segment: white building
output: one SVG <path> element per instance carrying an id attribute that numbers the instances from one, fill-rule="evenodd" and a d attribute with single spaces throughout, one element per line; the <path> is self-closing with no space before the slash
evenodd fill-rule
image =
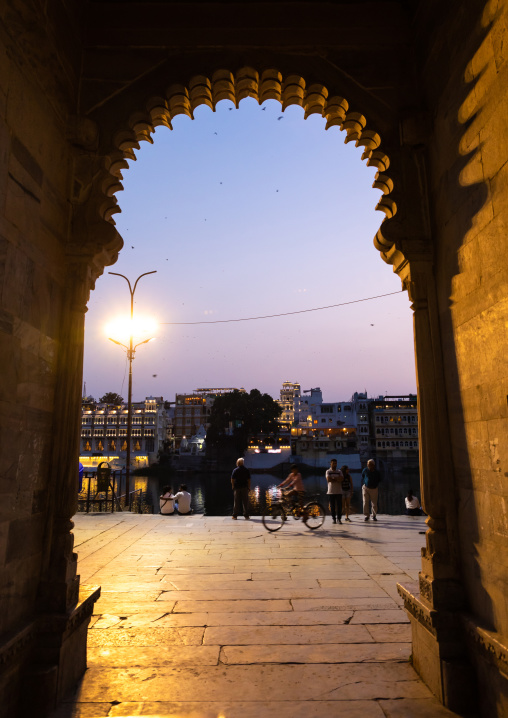
<path id="1" fill-rule="evenodd" d="M 100 462 L 106 461 L 118 466 L 125 466 L 127 446 L 128 407 L 124 404 L 117 406 L 99 403 L 84 399 L 82 406 L 82 422 L 80 448 L 80 460 L 86 470 L 97 467 Z M 131 416 L 131 464 L 136 468 L 147 466 L 157 460 L 159 449 L 163 448 L 167 435 L 168 422 L 163 398 L 149 396 L 142 402 L 133 402 Z"/>
<path id="2" fill-rule="evenodd" d="M 355 410 L 357 431 L 358 449 L 363 459 L 365 460 L 370 451 L 371 438 L 371 434 L 369 418 L 369 403 L 373 400 L 368 398 L 367 392 L 361 393 L 355 392 L 352 397 L 351 402 Z"/>
<path id="3" fill-rule="evenodd" d="M 312 428 L 313 415 L 317 413 L 317 408 L 323 403 L 322 392 L 319 386 L 308 390 L 303 390 L 300 406 L 299 425 L 304 425 Z"/>
<path id="4" fill-rule="evenodd" d="M 284 381 L 280 393 L 280 399 L 276 401 L 282 409 L 282 413 L 279 419 L 279 423 L 282 428 L 289 431 L 293 425 L 295 421 L 298 422 L 300 417 L 301 403 L 301 388 L 299 383 Z"/>
<path id="5" fill-rule="evenodd" d="M 398 460 L 406 463 L 411 460 L 415 463 L 418 459 L 419 453 L 417 395 L 400 395 L 398 396 L 380 396 L 375 400 L 371 400 L 369 407 L 372 453 L 381 460 L 391 462 Z"/>

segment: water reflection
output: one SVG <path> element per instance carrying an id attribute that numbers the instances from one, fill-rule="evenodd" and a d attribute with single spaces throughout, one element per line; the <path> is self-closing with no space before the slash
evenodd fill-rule
<path id="1" fill-rule="evenodd" d="M 221 473 L 173 472 L 169 471 L 158 476 L 135 476 L 133 488 L 142 492 L 144 510 L 158 513 L 159 509 L 158 499 L 163 486 L 170 485 L 176 494 L 181 484 L 185 484 L 192 497 L 192 507 L 195 512 L 211 516 L 224 516 L 232 514 L 233 506 L 233 495 L 229 471 Z M 385 479 L 379 487 L 379 513 L 396 515 L 404 513 L 404 498 L 409 488 L 413 489 L 418 496 L 418 478 L 414 477 L 400 477 Z M 259 474 L 252 473 L 250 497 L 253 515 L 259 515 L 279 496 L 277 487 L 283 477 L 265 473 Z M 328 511 L 328 503 L 326 497 L 327 483 L 323 475 L 310 475 L 303 477 L 308 495 L 318 495 L 320 500 Z M 351 502 L 351 513 L 362 513 L 360 479 L 359 475 L 354 477 L 354 490 Z M 79 498 L 84 498 L 85 486 Z"/>

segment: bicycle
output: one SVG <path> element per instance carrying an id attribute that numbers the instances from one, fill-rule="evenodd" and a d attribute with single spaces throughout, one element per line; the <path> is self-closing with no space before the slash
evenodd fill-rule
<path id="1" fill-rule="evenodd" d="M 311 531 L 321 527 L 324 522 L 326 513 L 324 508 L 316 499 L 318 495 L 310 497 L 312 499 L 302 506 L 292 492 L 286 492 L 282 491 L 280 499 L 273 502 L 269 508 L 262 516 L 262 522 L 264 526 L 268 531 L 273 532 L 280 530 L 291 514 L 296 521 L 302 519 L 305 524 Z"/>

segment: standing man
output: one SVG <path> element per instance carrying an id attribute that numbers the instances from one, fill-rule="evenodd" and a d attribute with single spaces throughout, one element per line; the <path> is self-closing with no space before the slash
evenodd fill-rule
<path id="1" fill-rule="evenodd" d="M 376 517 L 378 504 L 378 486 L 382 478 L 379 471 L 375 467 L 375 461 L 371 459 L 367 462 L 367 466 L 362 473 L 362 484 L 363 512 L 365 517 L 365 521 L 369 520 L 371 508 L 372 503 L 372 515 L 373 521 L 377 521 Z"/>
<path id="2" fill-rule="evenodd" d="M 236 468 L 232 471 L 231 481 L 234 494 L 234 505 L 232 518 L 236 520 L 241 509 L 242 506 L 245 519 L 249 519 L 249 501 L 250 479 L 250 473 L 244 465 L 244 458 L 239 458 L 236 463 Z"/>
<path id="3" fill-rule="evenodd" d="M 342 523 L 342 485 L 343 475 L 341 471 L 337 469 L 337 459 L 332 459 L 330 463 L 330 467 L 326 472 L 326 478 L 328 485 L 327 496 L 328 496 L 330 512 L 332 516 L 333 523 Z"/>

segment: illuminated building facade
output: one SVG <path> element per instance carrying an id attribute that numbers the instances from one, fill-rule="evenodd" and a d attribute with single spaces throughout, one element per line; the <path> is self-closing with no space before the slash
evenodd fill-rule
<path id="1" fill-rule="evenodd" d="M 419 451 L 417 401 L 416 395 L 405 395 L 401 396 L 383 396 L 369 402 L 369 415 L 371 434 L 371 449 L 374 456 L 385 461 L 392 462 L 397 459 L 406 461 L 411 458 L 417 462 Z"/>
<path id="2" fill-rule="evenodd" d="M 85 397 L 82 407 L 80 450 L 80 460 L 85 469 L 95 468 L 100 462 L 105 461 L 120 465 L 126 464 L 128 410 L 126 405 L 117 406 L 95 402 Z M 153 464 L 157 459 L 159 450 L 162 449 L 167 438 L 168 422 L 163 398 L 149 396 L 142 402 L 132 404 L 131 440 L 131 463 L 137 468 Z"/>
<path id="3" fill-rule="evenodd" d="M 295 422 L 299 422 L 301 405 L 301 388 L 299 383 L 284 381 L 280 393 L 280 399 L 276 401 L 282 409 L 282 413 L 279 419 L 279 424 L 282 430 L 289 431 Z"/>

